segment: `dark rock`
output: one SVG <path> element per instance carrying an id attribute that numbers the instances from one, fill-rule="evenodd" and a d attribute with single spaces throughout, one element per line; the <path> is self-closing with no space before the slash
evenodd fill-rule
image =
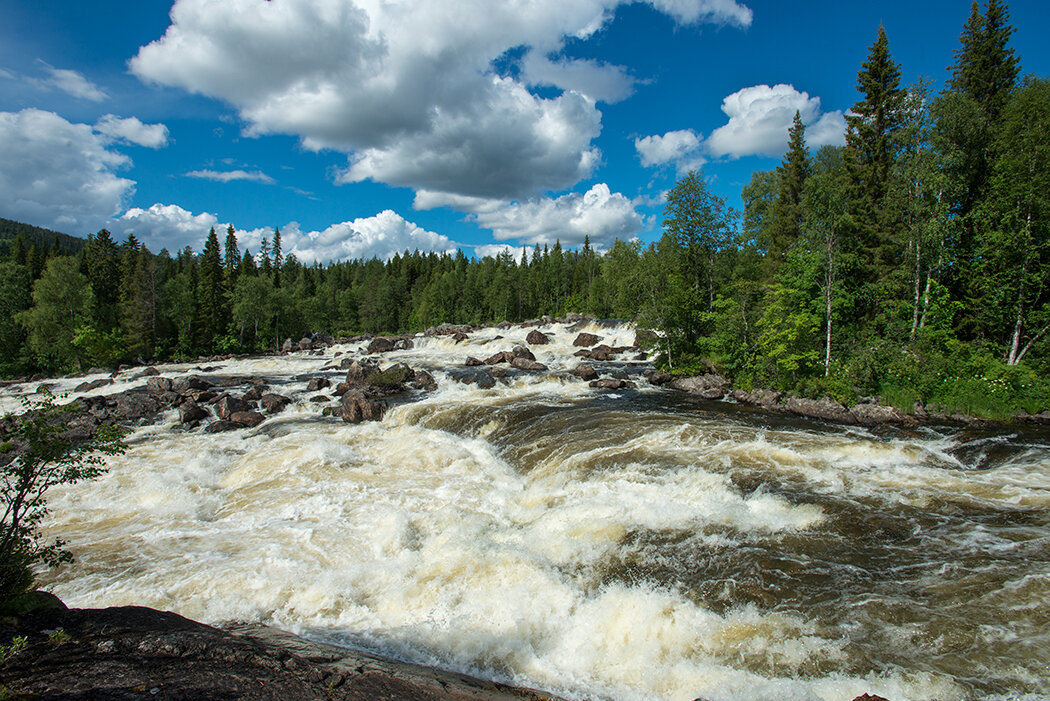
<path id="1" fill-rule="evenodd" d="M 327 378 L 313 378 L 308 382 L 307 391 L 314 392 L 329 387 L 331 384 Z"/>
<path id="2" fill-rule="evenodd" d="M 177 378 L 172 382 L 172 390 L 179 394 L 186 394 L 192 390 L 207 390 L 214 386 L 213 383 L 198 376 L 191 375 Z"/>
<path id="3" fill-rule="evenodd" d="M 143 390 L 130 390 L 110 397 L 115 403 L 112 413 L 115 419 L 137 421 L 155 417 L 161 410 L 160 403 L 152 396 Z"/>
<path id="4" fill-rule="evenodd" d="M 395 349 L 396 345 L 395 339 L 384 337 L 375 337 L 368 346 L 367 352 L 370 354 L 382 353 L 392 351 Z"/>
<path id="5" fill-rule="evenodd" d="M 548 369 L 547 366 L 534 360 L 530 360 L 523 357 L 515 357 L 511 362 L 512 366 L 521 370 L 532 371 L 543 371 Z"/>
<path id="6" fill-rule="evenodd" d="M 506 330 L 512 328 L 512 324 L 505 320 L 496 324 L 495 327 L 502 330 Z"/>
<path id="7" fill-rule="evenodd" d="M 395 346 L 395 350 L 409 350 L 414 347 L 414 343 L 411 339 L 407 338 L 403 338 L 396 341 Z"/>
<path id="8" fill-rule="evenodd" d="M 204 409 L 199 406 L 196 402 L 191 399 L 187 399 L 178 408 L 181 422 L 185 424 L 196 423 L 208 417 L 209 413 Z"/>
<path id="9" fill-rule="evenodd" d="M 214 407 L 216 415 L 221 419 L 226 420 L 230 420 L 232 415 L 237 412 L 244 412 L 250 409 L 249 404 L 244 400 L 228 395 L 222 395 L 215 403 Z"/>
<path id="10" fill-rule="evenodd" d="M 508 376 L 508 372 L 505 368 L 493 366 L 488 369 L 488 374 L 493 378 L 504 378 Z"/>
<path id="11" fill-rule="evenodd" d="M 353 361 L 347 371 L 346 382 L 351 385 L 359 384 L 366 381 L 368 378 L 380 373 L 378 361 L 371 359 L 363 359 Z"/>
<path id="12" fill-rule="evenodd" d="M 300 341 L 298 345 L 299 349 L 304 351 L 308 351 L 313 349 L 313 343 L 312 339 L 308 337 L 303 337 Z"/>
<path id="13" fill-rule="evenodd" d="M 452 335 L 452 336 L 456 343 L 459 343 L 469 338 L 468 334 L 460 332 Z"/>
<path id="14" fill-rule="evenodd" d="M 235 412 L 229 416 L 229 421 L 247 427 L 255 427 L 264 421 L 265 417 L 260 412 L 248 410 Z"/>
<path id="15" fill-rule="evenodd" d="M 468 357 L 465 362 L 465 366 L 470 367 L 483 365 L 484 363 L 483 361 L 477 358 L 473 357 Z"/>
<path id="16" fill-rule="evenodd" d="M 628 382 L 624 380 L 615 378 L 603 378 L 605 379 L 596 380 L 589 383 L 589 386 L 602 389 L 615 390 L 622 389 L 628 386 Z"/>
<path id="17" fill-rule="evenodd" d="M 215 392 L 211 390 L 191 390 L 184 395 L 193 399 L 199 403 L 211 402 L 220 396 Z"/>
<path id="18" fill-rule="evenodd" d="M 649 357 L 648 353 L 643 352 L 634 356 L 633 359 L 635 361 L 648 361 Z"/>
<path id="19" fill-rule="evenodd" d="M 653 371 L 648 378 L 650 383 L 659 386 L 665 385 L 673 381 L 673 376 L 666 372 L 658 371 Z"/>
<path id="20" fill-rule="evenodd" d="M 515 346 L 511 352 L 512 357 L 523 358 L 530 360 L 536 360 L 534 355 L 526 346 Z M 507 362 L 511 362 L 509 358 Z"/>
<path id="21" fill-rule="evenodd" d="M 286 406 L 291 403 L 291 399 L 282 395 L 274 393 L 265 393 L 260 399 L 260 403 L 265 410 L 271 414 L 278 413 L 284 410 Z"/>
<path id="22" fill-rule="evenodd" d="M 863 403 L 851 407 L 849 411 L 859 424 L 867 426 L 889 423 L 899 423 L 907 421 L 907 417 L 891 406 L 886 406 L 873 403 Z"/>
<path id="23" fill-rule="evenodd" d="M 493 365 L 505 362 L 511 362 L 515 357 L 512 353 L 505 351 L 499 352 L 487 358 L 483 361 L 485 365 Z"/>
<path id="24" fill-rule="evenodd" d="M 549 340 L 547 335 L 537 330 L 532 330 L 526 337 L 526 342 L 532 345 L 539 345 L 548 344 Z"/>
<path id="25" fill-rule="evenodd" d="M 152 366 L 146 368 L 140 372 L 131 377 L 132 380 L 137 380 L 155 376 L 158 376 L 160 373 L 158 369 Z"/>
<path id="26" fill-rule="evenodd" d="M 367 396 L 363 391 L 355 389 L 343 394 L 341 400 L 341 410 L 340 414 L 343 421 L 349 423 L 359 423 L 363 421 L 378 421 L 382 419 L 387 407 L 384 401 Z"/>
<path id="27" fill-rule="evenodd" d="M 155 392 L 168 392 L 172 390 L 172 379 L 165 377 L 151 377 L 146 380 L 146 387 L 148 391 Z"/>
<path id="28" fill-rule="evenodd" d="M 784 393 L 767 389 L 756 389 L 750 392 L 740 390 L 736 390 L 732 392 L 732 397 L 740 403 L 752 406 L 756 406 L 764 408 L 772 408 L 777 405 Z"/>
<path id="29" fill-rule="evenodd" d="M 81 383 L 74 388 L 74 392 L 81 393 L 86 392 L 112 384 L 113 380 L 109 378 L 103 378 L 94 381 Z"/>
<path id="30" fill-rule="evenodd" d="M 791 397 L 783 402 L 783 406 L 790 412 L 807 417 L 840 423 L 851 424 L 857 423 L 856 418 L 842 405 L 829 398 L 817 400 Z"/>
<path id="31" fill-rule="evenodd" d="M 721 399 L 729 389 L 730 383 L 726 378 L 713 374 L 707 374 L 700 376 L 694 376 L 674 379 L 669 384 L 670 388 L 688 392 L 706 399 Z"/>
<path id="32" fill-rule="evenodd" d="M 599 336 L 589 333 L 580 333 L 573 342 L 573 346 L 582 347 L 589 347 L 598 344 L 601 339 Z"/>
<path id="33" fill-rule="evenodd" d="M 433 376 L 428 372 L 424 370 L 414 370 L 414 376 L 411 383 L 414 388 L 429 392 L 437 389 L 437 383 Z"/>
<path id="34" fill-rule="evenodd" d="M 242 425 L 226 420 L 220 420 L 210 423 L 205 429 L 205 433 L 216 433 L 225 432 L 242 428 Z"/>
<path id="35" fill-rule="evenodd" d="M 246 390 L 242 397 L 245 401 L 257 401 L 261 398 L 265 391 L 265 385 L 256 385 Z"/>
<path id="36" fill-rule="evenodd" d="M 471 332 L 472 328 L 468 325 L 441 324 L 437 326 L 427 328 L 424 332 L 424 336 L 433 336 L 450 335 L 467 334 Z"/>
<path id="37" fill-rule="evenodd" d="M 572 370 L 572 374 L 586 381 L 596 380 L 598 377 L 597 371 L 590 365 L 582 363 Z"/>
<path id="38" fill-rule="evenodd" d="M 333 390 L 333 395 L 337 396 L 341 396 L 347 392 L 351 387 L 348 383 L 344 382 L 339 382 Z"/>
<path id="39" fill-rule="evenodd" d="M 866 693 L 862 695 L 857 697 L 852 701 L 889 701 L 885 698 L 877 695 Z"/>

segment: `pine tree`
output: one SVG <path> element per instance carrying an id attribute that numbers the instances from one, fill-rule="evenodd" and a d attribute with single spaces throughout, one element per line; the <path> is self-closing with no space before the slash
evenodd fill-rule
<path id="1" fill-rule="evenodd" d="M 808 149 L 805 140 L 805 127 L 801 119 L 800 113 L 796 111 L 792 125 L 789 130 L 788 149 L 781 164 L 776 171 L 777 187 L 777 195 L 772 207 L 772 219 L 770 229 L 770 239 L 767 243 L 767 259 L 775 266 L 783 261 L 785 253 L 801 234 L 803 214 L 802 202 L 803 190 L 810 169 Z"/>
<path id="2" fill-rule="evenodd" d="M 225 282 L 227 290 L 233 291 L 239 270 L 241 259 L 234 228 L 231 223 L 227 229 L 227 233 L 225 241 L 223 262 Z"/>
<path id="3" fill-rule="evenodd" d="M 281 284 L 280 277 L 283 260 L 281 246 L 281 236 L 279 227 L 275 227 L 274 237 L 273 238 L 271 252 L 273 271 L 274 288 L 280 288 Z"/>
<path id="4" fill-rule="evenodd" d="M 195 340 L 200 351 L 209 352 L 214 348 L 216 339 L 225 331 L 227 314 L 227 298 L 223 285 L 223 271 L 218 242 L 214 227 L 209 234 L 200 258 L 196 300 L 197 311 Z"/>
<path id="5" fill-rule="evenodd" d="M 96 302 L 94 313 L 95 322 L 99 331 L 108 332 L 117 326 L 116 315 L 120 289 L 119 261 L 120 257 L 118 246 L 113 240 L 108 230 L 102 228 L 96 235 L 88 237 L 84 260 L 86 271 Z"/>

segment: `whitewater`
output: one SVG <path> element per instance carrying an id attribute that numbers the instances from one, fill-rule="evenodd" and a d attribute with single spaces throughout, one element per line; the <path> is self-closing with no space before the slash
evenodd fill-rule
<path id="1" fill-rule="evenodd" d="M 320 351 L 196 364 L 158 365 L 163 376 L 256 377 L 294 402 L 255 428 L 213 434 L 181 428 L 176 410 L 128 435 L 126 454 L 108 460 L 108 472 L 96 481 L 53 489 L 47 532 L 65 539 L 77 561 L 41 575 L 41 584 L 73 607 L 144 605 L 207 622 L 256 620 L 315 639 L 553 692 L 571 699 L 847 700 L 869 691 L 893 700 L 1050 697 L 1050 436 L 1038 429 L 968 429 L 958 426 L 856 428 L 822 424 L 651 386 L 640 373 L 651 365 L 632 351 L 592 365 L 604 376 L 619 374 L 635 386 L 613 391 L 591 387 L 569 373 L 580 361 L 572 343 L 578 331 L 592 332 L 612 347 L 632 345 L 633 327 L 592 323 L 545 325 L 551 343 L 529 347 L 547 371 L 510 373 L 489 389 L 457 381 L 468 355 L 480 358 L 524 344 L 529 328 L 481 329 L 458 342 L 450 336 L 414 337 L 412 348 L 377 355 L 384 366 L 400 361 L 433 374 L 439 388 L 395 403 L 381 421 L 352 425 L 323 413 L 339 399 L 306 389 L 310 377 L 341 381 L 340 359 L 366 356 L 367 342 L 329 346 Z M 87 395 L 110 394 L 145 384 L 131 370 Z M 11 411 L 34 386 L 14 385 L 0 392 L 0 409 Z M 53 382 L 73 400 L 75 385 L 100 375 Z"/>

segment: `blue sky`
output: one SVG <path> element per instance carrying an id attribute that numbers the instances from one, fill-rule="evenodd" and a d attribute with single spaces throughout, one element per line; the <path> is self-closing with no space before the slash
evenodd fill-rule
<path id="1" fill-rule="evenodd" d="M 201 247 L 209 228 L 234 224 L 243 248 L 253 250 L 280 225 L 285 249 L 306 261 L 389 255 L 404 248 L 489 254 L 501 247 L 549 243 L 610 245 L 615 238 L 659 238 L 663 194 L 689 167 L 701 167 L 713 190 L 738 208 L 740 190 L 754 170 L 777 165 L 795 109 L 802 110 L 810 146 L 842 142 L 843 114 L 858 98 L 855 75 L 882 23 L 906 83 L 925 76 L 941 87 L 970 8 L 969 0 L 864 3 L 707 0 L 534 0 L 528 3 L 493 0 L 199 0 L 73 3 L 66 0 L 0 0 L 0 215 L 82 236 L 106 226 L 121 240 L 132 232 L 153 250 Z M 1013 0 L 1010 11 L 1023 72 L 1047 76 L 1050 56 L 1044 37 L 1050 14 L 1043 0 Z"/>

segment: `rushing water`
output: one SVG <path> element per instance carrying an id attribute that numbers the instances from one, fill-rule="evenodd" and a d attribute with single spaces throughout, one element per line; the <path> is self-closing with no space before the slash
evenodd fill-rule
<path id="1" fill-rule="evenodd" d="M 573 698 L 719 700 L 775 698 L 846 700 L 869 691 L 892 699 L 1049 698 L 1050 685 L 1050 439 L 1040 432 L 832 428 L 647 386 L 610 393 L 570 377 L 574 332 L 555 324 L 551 344 L 532 348 L 550 372 L 516 375 L 488 390 L 455 382 L 447 371 L 523 341 L 526 329 L 483 330 L 458 345 L 450 338 L 418 338 L 414 349 L 383 356 L 431 370 L 441 386 L 418 401 L 395 406 L 380 423 L 349 425 L 321 415 L 323 403 L 308 402 L 305 373 L 340 376 L 331 366 L 335 352 L 362 354 L 360 346 L 330 347 L 323 357 L 305 354 L 222 363 L 212 375 L 256 375 L 299 401 L 255 429 L 214 435 L 176 430 L 177 416 L 132 433 L 127 454 L 109 462 L 109 472 L 98 481 L 52 491 L 50 528 L 67 540 L 77 563 L 45 576 L 48 587 L 73 606 L 148 605 L 208 621 L 258 619 L 311 637 L 540 688 Z M 630 344 L 632 329 L 591 327 L 610 346 Z M 606 371 L 638 372 L 644 363 L 596 364 Z M 129 379 L 92 393 L 115 392 L 137 384 Z M 167 377 L 194 370 L 189 366 L 166 366 Z"/>

